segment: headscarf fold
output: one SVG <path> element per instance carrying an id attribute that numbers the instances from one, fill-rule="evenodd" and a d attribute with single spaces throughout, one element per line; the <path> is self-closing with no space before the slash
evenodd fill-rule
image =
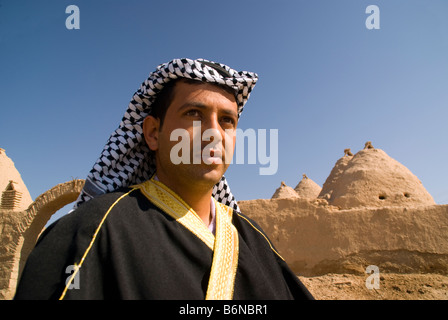
<path id="1" fill-rule="evenodd" d="M 91 199 L 105 193 L 112 192 L 119 188 L 141 183 L 151 178 L 156 169 L 155 160 L 152 153 L 146 144 L 143 134 L 143 121 L 152 111 L 152 105 L 165 85 L 174 79 L 183 78 L 196 80 L 209 83 L 215 83 L 227 86 L 235 90 L 239 117 L 258 79 L 257 73 L 242 71 L 237 71 L 223 64 L 203 59 L 193 60 L 185 58 L 176 59 L 158 66 L 141 85 L 134 95 L 117 129 L 111 134 L 100 156 L 87 176 L 84 187 L 74 205 L 74 209 Z M 239 207 L 229 187 L 224 175 L 219 182 L 214 186 L 212 195 L 218 201 L 239 211 Z"/>

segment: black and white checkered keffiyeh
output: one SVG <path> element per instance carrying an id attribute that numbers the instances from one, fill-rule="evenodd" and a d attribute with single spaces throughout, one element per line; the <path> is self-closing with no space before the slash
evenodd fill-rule
<path id="1" fill-rule="evenodd" d="M 235 90 L 239 117 L 258 78 L 257 74 L 245 71 L 237 71 L 223 64 L 203 59 L 193 60 L 185 58 L 176 59 L 158 66 L 141 85 L 134 95 L 119 126 L 111 135 L 98 159 L 86 179 L 85 185 L 74 205 L 74 209 L 83 203 L 99 195 L 113 191 L 119 188 L 141 183 L 151 178 L 155 171 L 155 160 L 146 144 L 143 134 L 142 128 L 145 117 L 151 114 L 151 106 L 166 83 L 174 79 L 181 78 L 194 79 L 200 81 L 225 85 Z M 231 192 L 224 175 L 214 187 L 213 195 L 216 200 L 239 211 L 237 203 Z"/>

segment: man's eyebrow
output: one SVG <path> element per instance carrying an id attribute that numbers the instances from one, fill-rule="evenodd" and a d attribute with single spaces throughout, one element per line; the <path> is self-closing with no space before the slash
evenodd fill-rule
<path id="1" fill-rule="evenodd" d="M 191 107 L 195 107 L 201 109 L 207 109 L 207 105 L 204 104 L 200 102 L 190 101 L 192 102 L 187 102 L 180 107 L 179 107 L 178 111 L 182 111 L 184 109 Z"/>
<path id="2" fill-rule="evenodd" d="M 199 109 L 205 110 L 209 107 L 207 105 L 200 102 L 190 101 L 192 102 L 187 102 L 180 107 L 179 107 L 178 111 L 182 112 L 181 111 L 190 107 L 195 107 Z M 232 110 L 226 109 L 221 109 L 223 110 L 219 110 L 223 113 L 237 117 L 237 112 Z"/>
<path id="3" fill-rule="evenodd" d="M 226 109 L 223 110 L 221 110 L 223 113 L 234 116 L 234 117 L 238 118 L 237 114 L 238 113 L 232 110 Z"/>

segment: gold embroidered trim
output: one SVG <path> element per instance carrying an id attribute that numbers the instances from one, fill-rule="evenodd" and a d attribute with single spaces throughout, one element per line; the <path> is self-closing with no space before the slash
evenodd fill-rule
<path id="1" fill-rule="evenodd" d="M 74 265 L 74 271 L 70 278 L 66 281 L 66 285 L 59 299 L 60 300 L 64 299 L 64 298 L 69 287 L 85 260 L 89 252 L 93 245 L 100 230 L 107 217 L 113 208 L 117 203 L 136 189 L 133 189 L 121 196 L 111 205 L 103 217 L 95 232 L 89 245 L 83 255 L 79 263 Z"/>
<path id="2" fill-rule="evenodd" d="M 238 237 L 238 233 L 232 222 L 232 218 L 233 210 L 229 207 L 222 204 L 214 200 L 216 208 L 216 236 L 213 259 L 210 277 L 206 296 L 206 300 L 231 300 L 233 297 L 234 289 L 234 285 L 238 262 L 239 246 Z"/>
<path id="3" fill-rule="evenodd" d="M 206 244 L 213 252 L 213 258 L 208 286 L 206 296 L 206 300 L 227 300 L 233 298 L 234 284 L 237 269 L 239 248 L 238 233 L 232 222 L 232 218 L 233 210 L 229 207 L 222 204 L 213 199 L 215 201 L 216 215 L 216 237 L 211 233 L 202 220 L 190 206 L 186 203 L 174 192 L 162 183 L 153 179 L 149 180 L 137 186 L 147 198 L 162 210 L 168 214 L 194 234 Z"/>
<path id="4" fill-rule="evenodd" d="M 175 193 L 161 182 L 151 179 L 137 186 L 139 187 L 144 195 L 159 208 L 168 214 L 198 237 L 213 251 L 215 237 L 205 225 L 202 220 L 190 206 L 186 203 Z"/>

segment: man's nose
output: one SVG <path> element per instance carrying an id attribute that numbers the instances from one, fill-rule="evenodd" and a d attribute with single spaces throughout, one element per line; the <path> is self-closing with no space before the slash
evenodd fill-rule
<path id="1" fill-rule="evenodd" d="M 202 133 L 203 141 L 213 141 L 215 144 L 221 142 L 223 139 L 223 131 L 221 126 L 217 115 L 213 114 L 206 118 L 202 125 Z"/>
<path id="2" fill-rule="evenodd" d="M 206 118 L 203 125 L 203 129 L 204 131 L 208 129 L 218 130 L 218 132 L 221 128 L 217 114 L 213 113 L 214 114 L 211 114 L 207 117 Z"/>

